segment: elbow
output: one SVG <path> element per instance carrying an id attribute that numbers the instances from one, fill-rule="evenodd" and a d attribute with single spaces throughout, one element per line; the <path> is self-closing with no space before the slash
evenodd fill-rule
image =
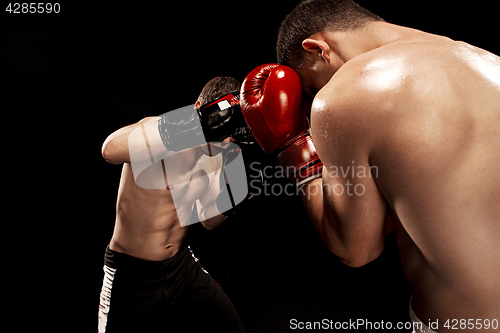
<path id="1" fill-rule="evenodd" d="M 226 218 L 227 217 L 223 215 L 219 215 L 205 220 L 202 220 L 200 221 L 204 228 L 209 231 L 213 230 L 219 226 Z"/>
<path id="2" fill-rule="evenodd" d="M 216 226 L 206 222 L 207 221 L 201 221 L 201 223 L 206 230 L 210 231 L 215 229 L 216 227 Z"/>
<path id="3" fill-rule="evenodd" d="M 104 142 L 101 148 L 101 152 L 102 156 L 108 163 L 113 164 L 117 164 L 121 163 L 117 160 L 116 155 L 116 150 L 112 141 L 108 137 Z"/>
<path id="4" fill-rule="evenodd" d="M 363 257 L 365 258 L 359 257 L 350 257 L 346 258 L 342 257 L 339 257 L 340 261 L 344 264 L 348 266 L 353 268 L 357 268 L 362 267 L 366 265 L 377 258 L 378 257 L 373 258 Z"/>
<path id="5" fill-rule="evenodd" d="M 383 251 L 383 247 L 378 249 L 366 250 L 361 250 L 357 249 L 356 251 L 347 252 L 347 253 L 339 257 L 340 261 L 344 264 L 350 267 L 354 268 L 358 268 L 366 265 L 375 260 L 380 256 Z"/>
<path id="6" fill-rule="evenodd" d="M 204 227 L 206 229 L 210 231 L 216 228 L 227 218 L 225 215 L 219 214 L 207 219 L 205 218 L 204 213 L 200 215 L 199 214 L 199 218 L 201 223 Z"/>

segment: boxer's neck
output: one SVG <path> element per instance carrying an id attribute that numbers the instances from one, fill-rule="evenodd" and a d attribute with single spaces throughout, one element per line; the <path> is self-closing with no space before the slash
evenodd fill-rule
<path id="1" fill-rule="evenodd" d="M 321 38 L 330 45 L 331 49 L 342 59 L 344 63 L 360 55 L 389 44 L 409 40 L 424 39 L 432 35 L 418 30 L 382 22 L 371 22 L 362 28 L 348 31 L 326 31 L 315 35 L 322 35 Z"/>

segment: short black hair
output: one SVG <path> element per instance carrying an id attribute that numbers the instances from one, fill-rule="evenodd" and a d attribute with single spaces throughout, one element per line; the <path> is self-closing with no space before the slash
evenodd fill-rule
<path id="1" fill-rule="evenodd" d="M 384 21 L 383 19 L 364 8 L 352 0 L 306 0 L 297 5 L 286 17 L 280 26 L 276 48 L 278 63 L 294 68 L 302 66 L 305 58 L 305 51 L 302 46 L 302 41 L 314 34 L 324 31 L 346 31 L 362 27 L 371 21 Z"/>
<path id="2" fill-rule="evenodd" d="M 205 85 L 200 94 L 198 98 L 202 105 L 215 99 L 223 96 L 231 92 L 240 90 L 241 84 L 237 79 L 231 77 L 219 76 L 212 79 Z"/>

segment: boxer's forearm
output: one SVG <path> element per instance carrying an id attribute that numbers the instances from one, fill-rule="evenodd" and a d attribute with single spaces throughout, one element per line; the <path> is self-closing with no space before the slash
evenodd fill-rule
<path id="1" fill-rule="evenodd" d="M 323 219 L 323 210 L 324 202 L 323 204 L 322 182 L 322 178 L 317 178 L 303 185 L 303 187 L 300 191 L 305 208 L 314 227 L 325 244 L 328 246 L 327 236 L 324 230 Z"/>
<path id="2" fill-rule="evenodd" d="M 315 179 L 305 184 L 303 189 L 300 192 L 307 212 L 314 227 L 325 244 L 329 248 L 331 252 L 338 256 L 341 261 L 348 266 L 357 267 L 361 266 L 381 255 L 379 251 L 373 251 L 365 246 L 368 241 L 364 236 L 362 238 L 356 231 L 356 225 L 350 221 L 340 221 L 335 212 L 335 207 L 331 207 L 326 204 L 323 192 L 323 182 L 321 178 Z"/>
<path id="3" fill-rule="evenodd" d="M 337 222 L 333 216 L 332 212 L 328 210 L 328 208 L 325 203 L 323 193 L 323 185 L 322 178 L 317 178 L 303 185 L 304 186 L 300 192 L 301 194 L 304 205 L 313 226 L 324 243 L 329 248 L 331 252 L 338 256 L 344 263 L 349 264 L 346 260 L 348 248 L 344 246 L 344 242 L 338 230 Z"/>

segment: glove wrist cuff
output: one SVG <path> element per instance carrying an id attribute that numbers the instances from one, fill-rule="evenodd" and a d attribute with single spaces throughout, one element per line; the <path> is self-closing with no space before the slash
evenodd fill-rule
<path id="1" fill-rule="evenodd" d="M 321 177 L 322 173 L 323 165 L 318 155 L 310 134 L 309 130 L 305 130 L 296 136 L 282 145 L 277 149 L 278 153 L 277 157 L 281 167 L 285 168 L 290 179 L 295 185 L 299 186 L 316 178 Z M 293 167 L 293 172 L 289 172 L 289 167 Z"/>

